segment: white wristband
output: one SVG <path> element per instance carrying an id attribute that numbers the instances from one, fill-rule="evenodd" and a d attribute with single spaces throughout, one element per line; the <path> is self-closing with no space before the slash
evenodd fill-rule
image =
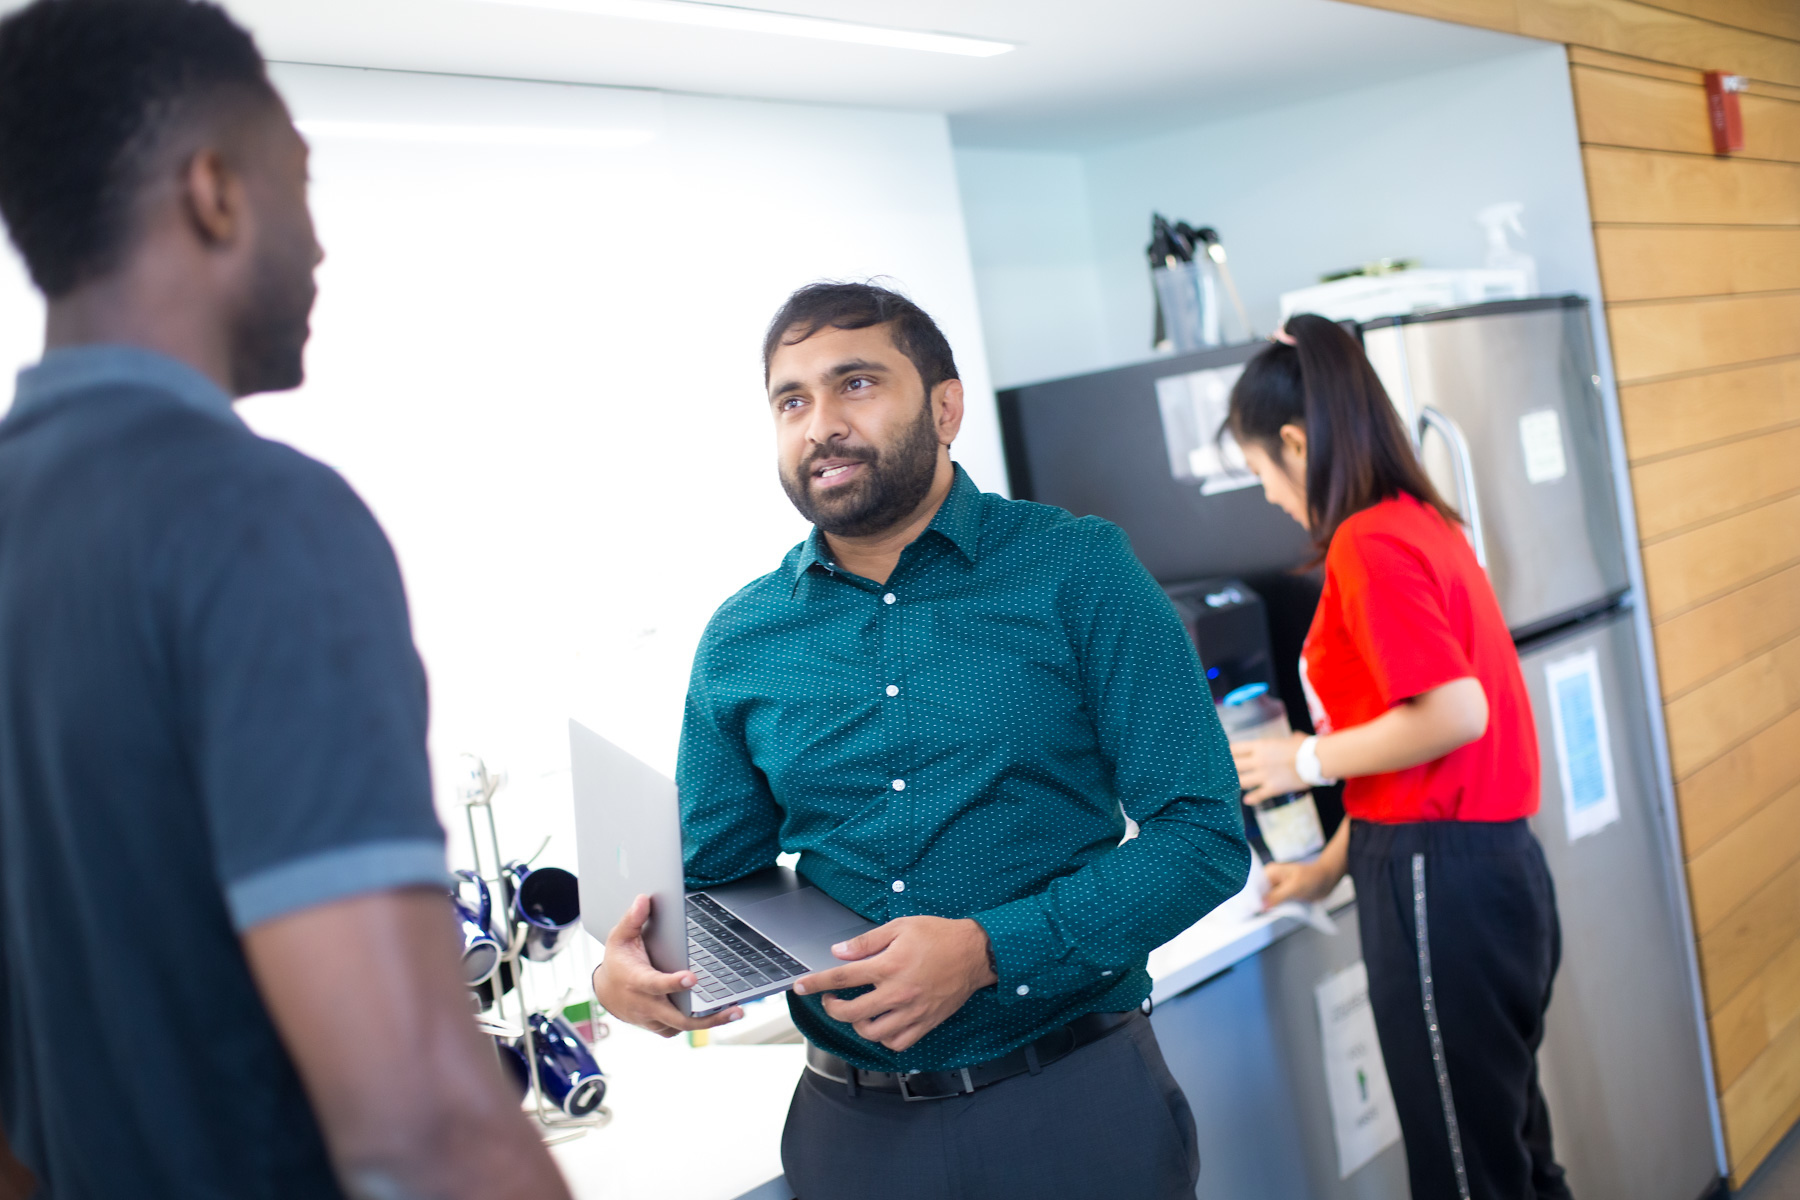
<path id="1" fill-rule="evenodd" d="M 1303 740 L 1296 751 L 1294 763 L 1295 771 L 1302 781 L 1313 787 L 1322 787 L 1332 785 L 1339 781 L 1324 777 L 1317 754 L 1317 736 L 1309 736 Z"/>

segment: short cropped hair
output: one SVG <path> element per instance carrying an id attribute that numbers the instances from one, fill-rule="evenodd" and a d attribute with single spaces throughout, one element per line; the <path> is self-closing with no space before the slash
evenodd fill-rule
<path id="1" fill-rule="evenodd" d="M 939 382 L 960 378 L 949 343 L 931 317 L 910 299 L 892 290 L 869 283 L 825 281 L 807 285 L 794 292 L 772 320 L 762 344 L 766 386 L 773 357 L 780 345 L 805 340 L 825 328 L 852 330 L 879 325 L 890 326 L 894 344 L 918 369 L 928 398 Z"/>
<path id="2" fill-rule="evenodd" d="M 251 36 L 214 4 L 185 0 L 38 0 L 0 22 L 0 213 L 36 284 L 51 299 L 116 267 L 129 245 L 134 205 L 164 135 L 225 89 L 239 89 L 274 98 L 262 58 Z"/>

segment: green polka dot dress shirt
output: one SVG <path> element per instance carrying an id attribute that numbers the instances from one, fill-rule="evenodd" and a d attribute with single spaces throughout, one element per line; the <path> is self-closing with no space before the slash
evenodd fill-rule
<path id="1" fill-rule="evenodd" d="M 814 1044 L 868 1070 L 935 1070 L 992 1060 L 1087 1012 L 1131 1010 L 1150 993 L 1146 955 L 1243 887 L 1249 864 L 1232 761 L 1195 650 L 1171 605 L 1113 524 L 979 491 L 959 466 L 948 499 L 884 585 L 836 569 L 817 529 L 774 570 L 734 595 L 714 615 L 695 655 L 677 766 L 689 887 L 726 883 L 771 865 L 779 851 L 798 852 L 798 870 L 847 907 L 876 923 L 916 914 L 977 919 L 990 937 L 999 979 L 909 1050 L 898 1055 L 824 1015 L 818 996 L 789 996 L 797 1025 Z M 1125 813 L 1142 832 L 1122 845 Z"/>

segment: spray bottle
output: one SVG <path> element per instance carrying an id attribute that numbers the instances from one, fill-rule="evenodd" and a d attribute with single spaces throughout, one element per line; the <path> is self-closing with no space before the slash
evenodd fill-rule
<path id="1" fill-rule="evenodd" d="M 1520 217 L 1524 205 L 1520 202 L 1513 201 L 1493 204 L 1479 211 L 1474 218 L 1486 231 L 1486 255 L 1485 266 L 1491 269 L 1515 269 L 1524 272 L 1526 295 L 1534 296 L 1538 294 L 1536 263 L 1534 257 L 1512 246 L 1508 240 L 1508 231 L 1522 237 L 1524 232 Z"/>

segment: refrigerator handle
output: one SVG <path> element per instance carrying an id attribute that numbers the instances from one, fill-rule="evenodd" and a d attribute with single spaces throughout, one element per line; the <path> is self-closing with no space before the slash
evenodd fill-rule
<path id="1" fill-rule="evenodd" d="M 1457 493 L 1456 504 L 1465 521 L 1478 564 L 1485 570 L 1487 566 L 1484 531 L 1475 483 L 1472 456 L 1466 437 L 1453 419 L 1434 407 L 1421 406 L 1418 419 L 1418 438 L 1422 454 L 1424 438 L 1427 430 L 1434 430 L 1442 436 L 1450 450 L 1454 466 Z"/>

